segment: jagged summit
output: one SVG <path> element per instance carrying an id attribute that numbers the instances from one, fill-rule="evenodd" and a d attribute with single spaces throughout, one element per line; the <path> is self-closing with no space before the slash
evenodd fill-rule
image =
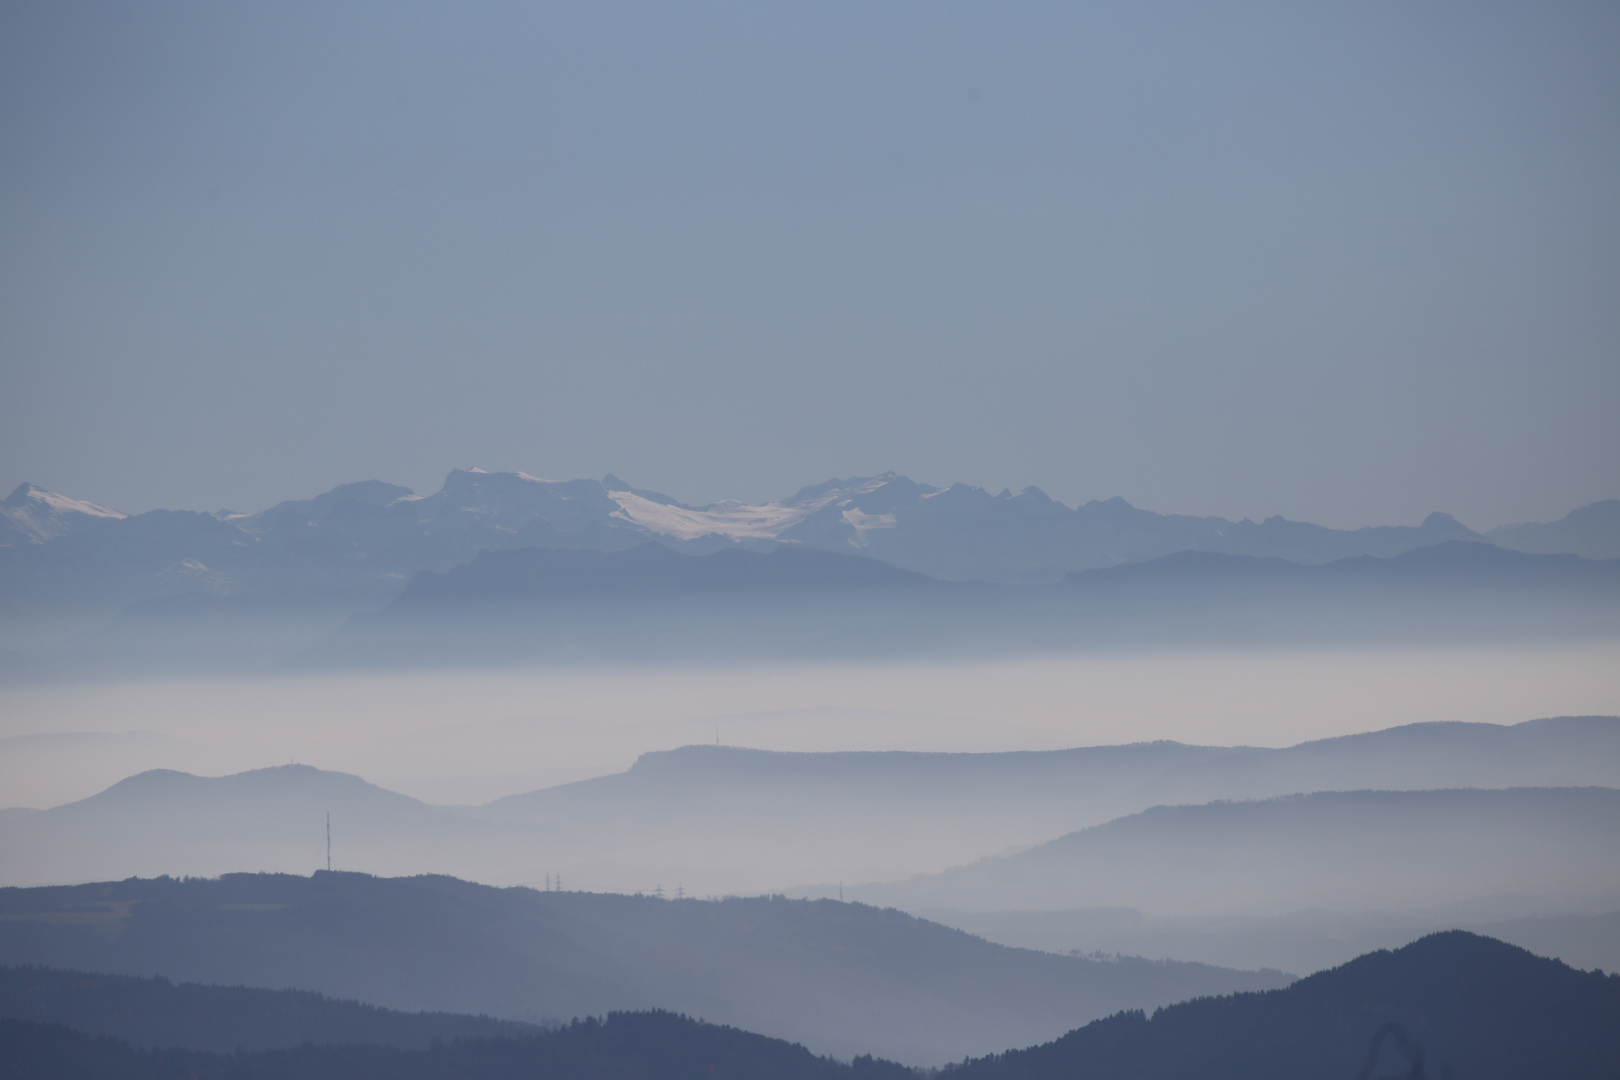
<path id="1" fill-rule="evenodd" d="M 90 501 L 74 499 L 25 481 L 12 491 L 0 506 L 0 544 L 23 543 L 42 544 L 66 535 L 88 521 L 114 521 L 126 519 L 126 514 Z"/>
<path id="2" fill-rule="evenodd" d="M 115 510 L 23 483 L 0 506 L 0 549 L 50 548 L 67 537 L 82 539 L 84 566 L 62 564 L 57 571 L 81 591 L 96 574 L 110 574 L 122 584 L 114 601 L 124 603 L 172 592 L 188 567 L 206 567 L 214 593 L 348 583 L 351 588 L 396 593 L 414 574 L 466 564 L 480 552 L 530 548 L 618 551 L 654 541 L 691 555 L 741 546 L 760 550 L 782 544 L 867 556 L 943 580 L 1050 584 L 1080 571 L 1144 562 L 1187 551 L 1278 559 L 1314 566 L 1353 556 L 1388 557 L 1450 541 L 1486 542 L 1536 553 L 1572 552 L 1591 558 L 1620 558 L 1620 499 L 1594 504 L 1553 523 L 1503 527 L 1483 536 L 1438 511 L 1418 525 L 1333 529 L 1276 516 L 1256 521 L 1155 513 L 1115 497 L 1070 507 L 1034 487 L 995 493 L 962 482 L 940 488 L 894 473 L 831 479 L 763 504 L 724 500 L 697 507 L 610 475 L 597 479 L 548 480 L 522 472 L 492 472 L 473 466 L 450 471 L 438 491 L 426 495 L 380 480 L 358 481 L 250 514 L 157 511 L 127 517 Z"/>
<path id="3" fill-rule="evenodd" d="M 1526 523 L 1502 526 L 1489 531 L 1485 536 L 1493 543 L 1523 551 L 1548 554 L 1569 553 L 1595 559 L 1620 558 L 1620 499 L 1609 499 L 1589 504 L 1572 511 L 1562 519 L 1548 523 Z"/>

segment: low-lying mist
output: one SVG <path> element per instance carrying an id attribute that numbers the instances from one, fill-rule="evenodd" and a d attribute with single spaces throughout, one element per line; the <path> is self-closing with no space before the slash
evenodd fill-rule
<path id="1" fill-rule="evenodd" d="M 1025 660 L 950 664 L 787 664 L 723 667 L 637 666 L 370 673 L 25 685 L 0 688 L 0 785 L 6 805 L 43 808 L 88 796 L 133 773 L 161 767 L 210 776 L 294 762 L 358 774 L 373 783 L 435 803 L 467 804 L 622 770 L 643 753 L 701 742 L 780 750 L 1007 751 L 1170 739 L 1201 744 L 1274 746 L 1422 721 L 1518 722 L 1538 715 L 1620 713 L 1620 642 L 1558 645 L 1388 649 L 1099 652 Z"/>

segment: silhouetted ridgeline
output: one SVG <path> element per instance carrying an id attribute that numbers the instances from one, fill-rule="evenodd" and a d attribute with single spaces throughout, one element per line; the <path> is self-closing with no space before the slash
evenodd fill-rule
<path id="1" fill-rule="evenodd" d="M 860 556 L 779 545 L 766 553 L 730 549 L 703 556 L 687 556 L 652 542 L 621 552 L 526 549 L 497 552 L 484 551 L 468 563 L 442 573 L 424 572 L 414 577 L 394 605 L 399 610 L 465 603 L 525 604 L 581 595 L 598 598 L 626 595 L 749 593 L 936 587 L 935 580 Z"/>
<path id="2" fill-rule="evenodd" d="M 1141 1012 L 1122 1012 L 1042 1045 L 967 1061 L 934 1074 L 948 1080 L 1294 1080 L 1306 1077 L 1429 1077 L 1435 1080 L 1612 1080 L 1620 1055 L 1620 976 L 1582 972 L 1487 938 L 1455 931 L 1429 936 L 1394 952 L 1377 952 L 1275 991 L 1198 999 L 1160 1009 L 1150 1019 Z M 379 1047 L 327 1046 L 223 1056 L 181 1051 L 139 1054 L 123 1043 L 36 1023 L 0 1020 L 0 1056 L 8 1077 L 140 1080 L 367 1080 L 532 1080 L 842 1080 L 848 1078 L 907 1080 L 917 1074 L 883 1060 L 859 1058 L 845 1066 L 788 1043 L 655 1010 L 575 1023 L 539 1036 L 455 1041 L 418 1052 Z"/>
<path id="3" fill-rule="evenodd" d="M 463 564 L 484 550 L 535 548 L 616 551 L 655 541 L 692 553 L 779 542 L 830 551 L 863 553 L 900 567 L 948 580 L 1054 581 L 1073 571 L 1148 560 L 1186 550 L 1280 558 L 1309 565 L 1357 555 L 1389 556 L 1451 540 L 1485 540 L 1528 551 L 1620 558 L 1620 501 L 1593 504 L 1556 523 L 1512 526 L 1481 534 L 1438 512 L 1419 525 L 1337 530 L 1276 517 L 1260 522 L 1156 514 L 1115 498 L 1070 508 L 1033 489 L 996 496 L 962 483 L 943 490 L 891 474 L 812 485 L 775 504 L 690 507 L 655 492 L 636 490 L 616 478 L 549 482 L 516 473 L 453 470 L 438 493 L 419 498 L 403 487 L 372 480 L 346 484 L 313 498 L 290 500 L 254 515 L 163 510 L 130 516 L 23 483 L 0 504 L 0 582 L 6 594 L 43 607 L 115 607 L 197 586 L 224 593 L 313 586 L 348 595 L 392 595 L 411 574 Z"/>
<path id="4" fill-rule="evenodd" d="M 972 1061 L 945 1071 L 949 1080 L 1295 1080 L 1308 1077 L 1449 1077 L 1453 1080 L 1611 1080 L 1620 1070 L 1620 976 L 1580 971 L 1491 939 L 1456 931 L 1429 936 L 1393 952 L 1375 952 L 1281 990 L 1191 1001 L 1159 1010 L 1151 1017 L 1127 1012 L 1089 1025 L 1049 1044 Z M 1376 1035 L 1390 1023 L 1425 1052 L 1421 1072 L 1391 1038 L 1384 1039 L 1377 1063 L 1364 1072 Z"/>
<path id="5" fill-rule="evenodd" d="M 1279 748 L 1189 746 L 1170 742 L 1000 754 L 854 753 L 785 753 L 703 745 L 643 755 L 629 771 L 504 798 L 482 809 L 482 816 L 498 822 L 549 827 L 567 838 L 564 844 L 600 866 L 613 858 L 669 876 L 729 851 L 745 857 L 760 891 L 783 883 L 889 880 L 971 861 L 987 853 L 1042 841 L 1156 805 L 1265 798 L 1303 791 L 1585 785 L 1620 787 L 1620 718 L 1565 717 L 1514 725 L 1422 724 Z"/>
<path id="6" fill-rule="evenodd" d="M 1155 514 L 1114 499 L 1070 509 L 1033 490 L 997 496 L 961 484 L 941 490 L 890 475 L 817 485 L 776 504 L 691 507 L 613 479 L 549 482 L 522 475 L 458 470 L 430 497 L 377 481 L 352 484 L 252 515 L 158 511 L 131 516 L 24 485 L 0 504 L 0 620 L 23 647 L 0 658 L 0 673 L 37 677 L 119 672 L 268 670 L 294 656 L 315 665 L 752 655 L 792 657 L 999 651 L 1184 640 L 1259 641 L 1467 638 L 1513 639 L 1612 635 L 1620 626 L 1616 569 L 1595 561 L 1620 555 L 1620 503 L 1595 504 L 1556 523 L 1482 535 L 1439 513 L 1418 526 L 1333 530 L 1272 517 L 1261 523 Z M 374 614 L 397 598 L 386 619 L 361 619 L 305 656 L 349 615 Z M 479 627 L 497 596 L 510 625 Z M 1109 567 L 1157 562 L 1146 575 L 1113 574 Z M 1492 546 L 1487 540 L 1523 543 L 1535 556 Z"/>
<path id="7" fill-rule="evenodd" d="M 1197 995 L 1284 986 L 1290 977 L 1277 972 L 1240 972 L 1194 964 L 1140 961 L 1104 962 L 1009 948 L 899 912 L 840 902 L 759 898 L 716 901 L 492 888 L 441 877 L 389 879 L 322 871 L 311 877 L 241 874 L 211 880 L 139 879 L 90 885 L 0 890 L 0 961 L 221 984 L 299 988 L 403 1010 L 440 1010 L 536 1021 L 663 1007 L 806 1044 L 818 1053 L 873 1054 L 924 1066 L 1051 1038 L 1084 1021 L 1130 1007 L 1151 1007 Z"/>
<path id="8" fill-rule="evenodd" d="M 43 811 L 0 812 L 0 885 L 30 885 L 149 876 L 217 876 L 243 867 L 303 874 L 320 863 L 324 812 L 332 812 L 343 868 L 390 876 L 434 872 L 495 884 L 533 883 L 551 871 L 592 890 L 632 891 L 681 882 L 700 894 L 758 894 L 817 884 L 889 882 L 969 863 L 988 853 L 1040 842 L 1154 806 L 1274 797 L 1291 792 L 1372 789 L 1620 786 L 1620 718 L 1564 717 L 1513 725 L 1423 724 L 1276 749 L 1159 743 L 1002 754 L 785 753 L 702 745 L 645 755 L 625 772 L 513 796 L 476 810 L 429 805 L 346 774 L 288 765 L 217 778 L 157 770 L 127 778 L 93 797 Z M 1540 895 L 1570 891 L 1519 871 L 1535 859 L 1583 859 L 1563 819 L 1547 814 L 1525 819 L 1511 796 L 1500 793 L 1403 800 L 1389 795 L 1318 803 L 1337 815 L 1320 839 L 1351 838 L 1358 819 L 1371 831 L 1402 811 L 1405 838 L 1380 850 L 1378 864 L 1393 875 L 1409 851 L 1419 871 L 1434 864 L 1414 825 L 1434 820 L 1457 836 L 1482 836 L 1491 855 L 1454 880 L 1426 873 L 1420 883 L 1447 887 L 1439 902 L 1462 898 L 1464 886 L 1484 879 Z M 1053 892 L 1018 907 L 1134 906 L 1116 872 L 1092 878 L 1085 895 Z M 1156 828 L 1139 835 L 1143 855 L 1179 843 L 1176 826 L 1271 810 L 1161 811 Z M 916 894 L 906 901 L 934 909 L 983 906 L 966 891 L 946 896 Z M 1477 822 L 1446 812 L 1447 800 L 1474 799 Z M 1503 911 L 1493 919 L 1545 912 L 1533 907 Z M 1006 908 L 1007 900 L 991 896 L 986 909 Z M 1485 823 L 1498 817 L 1508 831 L 1494 831 Z M 1335 954 L 1336 963 L 1367 949 Z"/>
<path id="9" fill-rule="evenodd" d="M 1518 788 L 1501 790 L 1377 791 L 1327 792 L 1257 801 L 1158 807 L 1066 835 L 1027 850 L 893 883 L 862 885 L 849 891 L 854 899 L 913 910 L 1054 910 L 1093 907 L 1132 907 L 1159 915 L 1273 914 L 1302 909 L 1399 910 L 1499 895 L 1542 897 L 1555 908 L 1601 910 L 1620 894 L 1620 791 L 1608 788 Z"/>
<path id="10" fill-rule="evenodd" d="M 692 557 L 653 544 L 617 553 L 535 550 L 489 553 L 443 574 L 422 573 L 383 612 L 356 616 L 297 660 L 306 665 L 504 663 L 569 659 L 619 660 L 765 657 L 869 657 L 923 654 L 999 654 L 1105 645 L 1231 642 L 1497 640 L 1580 638 L 1620 633 L 1620 561 L 1512 552 L 1480 542 L 1453 541 L 1387 558 L 1356 557 L 1316 566 L 1230 554 L 1187 552 L 1139 564 L 1085 571 L 1052 586 L 955 583 L 920 577 L 860 557 L 778 547 L 771 555 L 737 549 Z"/>
<path id="11" fill-rule="evenodd" d="M 913 1071 L 885 1061 L 857 1057 L 850 1065 L 817 1056 L 795 1044 L 657 1011 L 610 1014 L 603 1020 L 576 1021 L 550 1033 L 525 1038 L 456 1040 L 421 1051 L 372 1046 L 312 1046 L 226 1055 L 171 1049 L 141 1053 L 110 1037 L 93 1037 L 56 1025 L 0 1019 L 0 1069 L 8 1080 L 279 1080 L 915 1080 Z"/>
<path id="12" fill-rule="evenodd" d="M 176 1047 L 223 1052 L 333 1043 L 382 1045 L 426 1049 L 436 1040 L 532 1035 L 542 1030 L 534 1025 L 451 1013 L 401 1012 L 299 990 L 278 990 L 173 982 L 163 978 L 110 975 L 28 966 L 0 966 L 0 1017 L 58 1024 L 94 1034 L 112 1036 L 140 1047 Z"/>

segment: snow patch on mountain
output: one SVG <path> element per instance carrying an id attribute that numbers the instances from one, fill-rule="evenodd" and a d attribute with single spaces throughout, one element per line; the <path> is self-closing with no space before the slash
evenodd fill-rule
<path id="1" fill-rule="evenodd" d="M 892 473 L 884 476 L 838 481 L 802 489 L 786 501 L 754 505 L 728 499 L 702 507 L 689 507 L 663 497 L 650 497 L 653 493 L 613 489 L 624 485 L 610 476 L 607 494 L 620 508 L 612 515 L 658 535 L 687 541 L 717 534 L 736 540 L 752 539 L 775 540 L 808 518 L 831 506 L 856 533 L 856 547 L 862 531 L 896 527 L 894 513 L 869 513 L 854 504 L 854 500 L 875 493 L 897 479 Z"/>
<path id="2" fill-rule="evenodd" d="M 660 503 L 628 491 L 612 491 L 607 494 L 620 508 L 611 515 L 660 535 L 688 541 L 711 535 L 722 535 L 734 539 L 773 539 L 782 531 L 805 517 L 810 511 L 802 508 L 773 504 L 755 506 L 733 501 L 721 502 L 702 508 L 690 508 L 676 504 Z"/>
<path id="3" fill-rule="evenodd" d="M 44 543 L 64 535 L 85 519 L 124 520 L 126 515 L 108 507 L 85 500 L 76 499 L 44 489 L 30 483 L 24 483 L 14 490 L 0 506 L 0 515 L 11 528 L 32 543 Z"/>
<path id="4" fill-rule="evenodd" d="M 842 519 L 859 532 L 872 529 L 891 529 L 896 527 L 897 523 L 896 515 L 892 513 L 886 514 L 868 514 L 854 508 L 842 510 Z"/>

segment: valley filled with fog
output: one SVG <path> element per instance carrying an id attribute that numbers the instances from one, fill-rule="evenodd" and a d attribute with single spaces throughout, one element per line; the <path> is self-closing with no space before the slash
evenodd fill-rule
<path id="1" fill-rule="evenodd" d="M 1285 649 L 1124 651 L 959 664 L 755 664 L 734 667 L 620 666 L 577 669 L 497 669 L 13 684 L 0 687 L 0 784 L 12 805 L 43 808 L 86 797 L 135 772 L 164 767 L 213 776 L 295 762 L 348 773 L 429 802 L 463 805 L 623 770 L 644 753 L 700 743 L 786 751 L 993 752 L 1168 740 L 1197 744 L 1277 746 L 1417 722 L 1515 723 L 1535 716 L 1610 714 L 1620 711 L 1620 643 L 1359 650 Z"/>

